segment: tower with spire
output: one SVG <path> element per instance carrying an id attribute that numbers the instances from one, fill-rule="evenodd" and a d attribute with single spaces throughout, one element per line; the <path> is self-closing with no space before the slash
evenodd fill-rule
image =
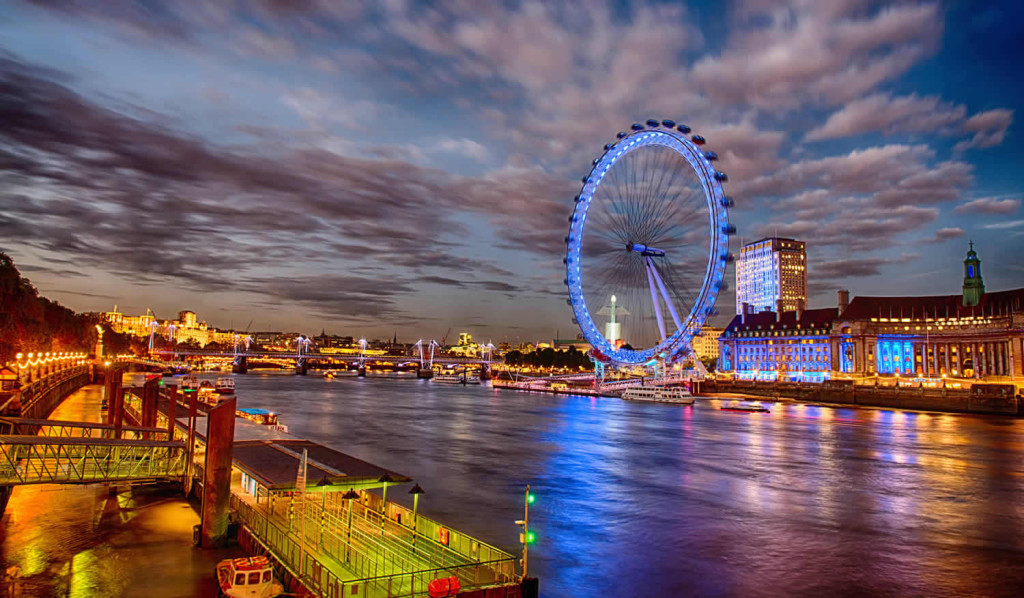
<path id="1" fill-rule="evenodd" d="M 962 301 L 963 307 L 973 307 L 979 304 L 985 291 L 981 270 L 981 262 L 976 253 L 973 246 L 973 241 L 970 241 L 966 259 L 964 261 L 964 275 Z"/>

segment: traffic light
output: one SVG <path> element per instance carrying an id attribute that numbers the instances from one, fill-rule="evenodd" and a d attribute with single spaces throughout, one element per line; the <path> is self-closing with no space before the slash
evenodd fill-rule
<path id="1" fill-rule="evenodd" d="M 525 533 L 525 538 L 526 542 L 524 543 L 530 544 L 534 543 L 535 539 L 535 535 L 533 531 L 529 531 Z"/>
<path id="2" fill-rule="evenodd" d="M 527 504 L 532 504 L 534 503 L 536 499 L 536 495 L 531 492 L 527 492 Z"/>

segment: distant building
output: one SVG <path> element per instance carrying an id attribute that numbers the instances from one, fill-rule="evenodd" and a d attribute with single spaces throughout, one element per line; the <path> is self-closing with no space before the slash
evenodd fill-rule
<path id="1" fill-rule="evenodd" d="M 736 263 L 736 314 L 743 314 L 743 304 L 749 305 L 750 313 L 766 311 L 778 311 L 781 300 L 781 311 L 794 311 L 806 305 L 807 293 L 806 251 L 804 242 L 786 238 L 766 238 L 743 246 Z"/>
<path id="2" fill-rule="evenodd" d="M 563 350 L 573 348 L 585 353 L 591 349 L 591 346 L 589 342 L 585 340 L 575 339 L 552 339 L 552 347 L 557 350 Z"/>
<path id="3" fill-rule="evenodd" d="M 179 311 L 178 318 L 178 326 L 181 328 L 194 328 L 198 325 L 196 314 L 195 312 L 189 310 Z"/>
<path id="4" fill-rule="evenodd" d="M 706 327 L 701 328 L 700 334 L 692 338 L 692 344 L 694 351 L 700 359 L 713 359 L 719 357 L 719 336 L 724 332 L 724 328 Z"/>

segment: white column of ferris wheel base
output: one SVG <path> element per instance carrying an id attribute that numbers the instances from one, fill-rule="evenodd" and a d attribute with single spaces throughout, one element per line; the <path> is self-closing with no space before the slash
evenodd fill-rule
<path id="1" fill-rule="evenodd" d="M 660 290 L 661 297 L 664 301 L 676 327 L 676 330 L 682 330 L 682 325 L 674 306 L 670 299 L 667 289 L 654 264 L 651 260 L 649 256 L 644 256 L 645 267 L 648 275 L 648 279 L 653 303 L 654 303 L 656 314 L 662 341 L 667 338 L 665 326 L 656 289 Z"/>

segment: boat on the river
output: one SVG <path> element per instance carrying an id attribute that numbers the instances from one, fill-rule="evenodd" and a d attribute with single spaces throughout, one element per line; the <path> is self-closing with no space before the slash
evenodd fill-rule
<path id="1" fill-rule="evenodd" d="M 191 390 L 193 391 L 198 390 L 200 385 L 198 377 L 194 375 L 184 375 L 181 380 L 181 386 L 180 384 L 182 390 Z"/>
<path id="2" fill-rule="evenodd" d="M 219 589 L 223 595 L 232 598 L 270 598 L 283 593 L 283 586 L 275 581 L 271 564 L 266 556 L 255 556 L 222 560 L 216 566 L 216 572 Z"/>
<path id="3" fill-rule="evenodd" d="M 243 418 L 258 424 L 267 426 L 272 429 L 288 433 L 288 428 L 286 425 L 279 423 L 278 413 L 266 409 L 256 408 L 240 408 L 236 410 L 236 415 Z"/>
<path id="4" fill-rule="evenodd" d="M 770 413 L 769 408 L 759 403 L 740 403 L 736 404 L 730 404 L 720 407 L 720 410 L 730 411 L 751 412 L 761 412 Z"/>
<path id="5" fill-rule="evenodd" d="M 683 387 L 645 387 L 644 386 L 627 388 L 622 395 L 622 399 L 627 400 L 654 402 L 660 402 L 685 405 L 691 405 L 696 401 L 691 393 Z"/>
<path id="6" fill-rule="evenodd" d="M 336 377 L 336 373 L 332 370 L 328 370 L 323 373 L 323 377 L 328 380 L 333 379 Z"/>
<path id="7" fill-rule="evenodd" d="M 216 379 L 215 388 L 215 392 L 222 394 L 233 394 L 235 391 L 235 382 L 233 377 L 220 377 Z"/>
<path id="8" fill-rule="evenodd" d="M 436 375 L 432 378 L 433 382 L 452 384 L 475 385 L 481 384 L 481 381 L 478 376 L 470 376 L 464 371 L 461 373 L 449 373 Z"/>

